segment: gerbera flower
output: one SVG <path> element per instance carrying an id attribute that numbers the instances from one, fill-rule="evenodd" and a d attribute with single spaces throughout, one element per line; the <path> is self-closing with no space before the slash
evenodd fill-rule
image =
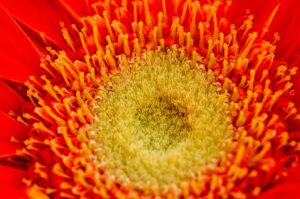
<path id="1" fill-rule="evenodd" d="M 299 197 L 299 122 L 299 75 L 297 71 L 300 60 L 298 55 L 300 41 L 298 24 L 300 3 L 292 1 L 242 1 L 144 0 L 82 1 L 57 0 L 53 1 L 13 0 L 5 1 L 0 2 L 1 30 L 1 93 L 0 110 L 1 132 L 0 169 L 1 194 L 13 198 L 219 198 L 287 197 Z"/>

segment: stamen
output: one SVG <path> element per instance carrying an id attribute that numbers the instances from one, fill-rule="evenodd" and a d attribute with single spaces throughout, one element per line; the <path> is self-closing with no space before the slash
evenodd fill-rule
<path id="1" fill-rule="evenodd" d="M 144 7 L 145 15 L 146 23 L 148 26 L 152 24 L 152 21 L 150 12 L 148 2 L 148 0 L 144 0 Z"/>

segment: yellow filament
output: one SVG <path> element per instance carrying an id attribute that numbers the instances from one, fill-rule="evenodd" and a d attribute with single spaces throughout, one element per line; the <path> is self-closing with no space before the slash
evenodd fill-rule
<path id="1" fill-rule="evenodd" d="M 192 47 L 193 41 L 193 40 L 190 32 L 189 31 L 186 35 L 186 48 L 187 50 L 190 49 L 191 45 Z"/>
<path id="2" fill-rule="evenodd" d="M 199 41 L 199 47 L 200 49 L 204 47 L 204 42 L 205 38 L 204 37 L 204 25 L 201 21 L 198 25 L 199 32 L 200 36 Z"/>
<path id="3" fill-rule="evenodd" d="M 106 78 L 105 77 L 107 76 L 106 71 L 107 67 L 103 59 L 102 53 L 99 51 L 97 51 L 96 54 L 98 62 L 100 66 L 100 70 L 102 77 Z"/>
<path id="4" fill-rule="evenodd" d="M 128 34 L 125 34 L 123 38 L 123 48 L 125 55 L 129 56 L 130 54 L 130 49 L 128 41 Z"/>
<path id="5" fill-rule="evenodd" d="M 210 39 L 208 40 L 208 44 L 207 57 L 206 57 L 208 60 L 211 55 L 213 48 L 213 44 L 214 46 L 213 41 L 214 40 Z"/>
<path id="6" fill-rule="evenodd" d="M 260 194 L 261 190 L 261 188 L 257 186 L 253 189 L 252 193 L 254 193 L 252 194 L 256 196 Z"/>
<path id="7" fill-rule="evenodd" d="M 115 19 L 112 23 L 112 25 L 111 25 L 117 33 L 119 35 L 123 35 L 124 34 L 122 29 L 120 25 L 120 22 L 116 20 Z"/>
<path id="8" fill-rule="evenodd" d="M 279 98 L 284 92 L 281 90 L 277 91 L 276 91 L 272 97 L 270 103 L 268 111 L 269 110 L 270 111 Z"/>
<path id="9" fill-rule="evenodd" d="M 251 69 L 250 72 L 249 89 L 252 90 L 253 90 L 254 86 L 255 76 L 256 71 L 253 69 Z"/>
<path id="10" fill-rule="evenodd" d="M 246 121 L 245 116 L 245 112 L 242 110 L 241 110 L 238 117 L 236 124 L 238 126 L 242 126 Z"/>
<path id="11" fill-rule="evenodd" d="M 59 176 L 65 178 L 70 179 L 70 175 L 69 177 L 66 173 L 65 175 L 65 171 L 61 168 L 60 164 L 56 163 L 56 165 L 55 163 L 52 169 L 53 173 L 54 173 Z"/>
<path id="12" fill-rule="evenodd" d="M 83 89 L 85 88 L 84 73 L 85 72 L 81 72 L 80 71 L 79 76 L 80 87 Z"/>
<path id="13" fill-rule="evenodd" d="M 224 43 L 224 47 L 223 45 L 224 49 L 224 59 L 227 60 L 228 60 L 228 44 Z"/>
<path id="14" fill-rule="evenodd" d="M 75 129 L 74 121 L 71 119 L 70 118 L 67 122 L 69 129 L 70 127 L 71 133 L 73 133 L 75 136 L 78 132 L 76 128 Z"/>
<path id="15" fill-rule="evenodd" d="M 246 83 L 247 79 L 248 78 L 244 75 L 243 75 L 241 80 L 238 86 L 240 87 L 244 87 Z"/>
<path id="16" fill-rule="evenodd" d="M 46 64 L 47 63 L 41 62 L 40 65 L 40 67 L 47 71 L 52 77 L 56 77 L 55 76 Z"/>
<path id="17" fill-rule="evenodd" d="M 242 52 L 240 56 L 241 58 L 245 58 L 248 54 L 252 46 L 252 45 L 254 42 L 257 36 L 257 33 L 255 32 L 250 34 L 249 35 L 249 41 L 247 43 L 245 48 Z"/>
<path id="18" fill-rule="evenodd" d="M 213 39 L 216 40 L 218 38 L 219 32 L 217 20 L 217 15 L 216 11 L 217 13 L 217 8 L 214 6 L 212 6 L 211 10 L 213 14 L 213 22 L 214 26 Z"/>
<path id="19" fill-rule="evenodd" d="M 255 107 L 254 117 L 257 117 L 262 109 L 263 108 L 263 104 L 261 103 L 257 103 L 256 102 Z"/>
<path id="20" fill-rule="evenodd" d="M 112 55 L 110 49 L 109 51 L 107 48 L 105 57 L 109 64 L 113 69 L 115 69 L 117 65 L 116 64 L 115 60 Z"/>
<path id="21" fill-rule="evenodd" d="M 219 35 L 220 40 L 219 43 L 219 53 L 222 53 L 223 52 L 224 40 L 224 33 L 221 32 Z"/>
<path id="22" fill-rule="evenodd" d="M 108 47 L 114 57 L 115 53 L 115 50 L 110 36 L 106 36 L 107 44 L 108 42 Z"/>
<path id="23" fill-rule="evenodd" d="M 77 71 L 75 72 L 71 66 L 70 64 L 74 64 L 72 62 L 70 63 L 69 61 L 69 63 L 64 59 L 67 58 L 65 54 L 63 54 L 59 56 L 59 58 L 61 61 L 63 65 L 67 70 L 68 71 L 69 71 L 73 79 L 78 79 Z"/>
<path id="24" fill-rule="evenodd" d="M 42 165 L 38 162 L 35 162 L 35 167 L 34 172 L 40 175 L 41 178 L 48 179 L 48 174 L 41 169 L 46 167 Z"/>
<path id="25" fill-rule="evenodd" d="M 160 42 L 159 40 L 161 48 L 164 48 L 165 46 L 165 40 L 164 39 L 160 39 Z"/>
<path id="26" fill-rule="evenodd" d="M 81 108 L 80 107 L 77 111 L 77 116 L 79 120 L 82 124 L 86 124 L 87 123 L 86 119 L 85 119 Z"/>
<path id="27" fill-rule="evenodd" d="M 70 114 L 71 113 L 71 109 L 69 103 L 70 105 L 70 99 L 68 98 L 64 98 L 63 101 L 64 106 L 68 114 Z"/>
<path id="28" fill-rule="evenodd" d="M 29 198 L 42 199 L 51 199 L 45 194 L 44 194 L 42 190 L 36 186 L 31 186 L 33 187 L 28 188 L 26 192 L 26 194 L 27 194 Z"/>
<path id="29" fill-rule="evenodd" d="M 79 149 L 77 147 L 73 145 L 72 140 L 68 134 L 67 128 L 65 127 L 59 127 L 58 132 L 61 133 L 62 133 L 64 139 L 67 146 L 70 150 L 71 152 L 75 152 Z"/>
<path id="30" fill-rule="evenodd" d="M 113 41 L 115 41 L 115 38 L 111 28 L 110 22 L 108 16 L 107 10 L 103 11 L 103 16 L 105 21 L 106 27 L 109 33 L 109 34 Z"/>
<path id="31" fill-rule="evenodd" d="M 231 100 L 235 102 L 236 101 L 239 99 L 238 89 L 235 87 L 232 94 L 231 99 Z"/>
<path id="32" fill-rule="evenodd" d="M 199 55 L 198 54 L 196 51 L 193 51 L 192 54 L 192 66 L 196 66 L 196 63 L 197 65 Z"/>
<path id="33" fill-rule="evenodd" d="M 178 43 L 179 45 L 183 45 L 184 43 L 184 33 L 183 26 L 179 25 L 177 30 L 178 32 Z"/>
<path id="34" fill-rule="evenodd" d="M 58 101 L 60 101 L 60 100 L 57 95 L 55 91 L 54 92 L 53 87 L 51 83 L 46 77 L 44 74 L 42 77 L 41 75 L 41 79 L 43 79 L 46 83 L 43 87 L 50 95 Z"/>
<path id="35" fill-rule="evenodd" d="M 68 46 L 75 52 L 76 51 L 74 46 L 73 43 L 72 39 L 68 32 L 66 28 L 63 27 L 62 30 L 61 29 L 64 38 L 67 43 Z"/>
<path id="36" fill-rule="evenodd" d="M 97 27 L 93 27 L 93 32 L 94 40 L 96 45 L 97 51 L 100 51 L 103 55 L 104 53 L 104 52 L 99 42 L 100 37 L 99 32 Z"/>
<path id="37" fill-rule="evenodd" d="M 191 35 L 194 36 L 196 29 L 196 17 L 197 11 L 199 8 L 200 7 L 199 2 L 193 2 L 192 7 L 192 16 L 190 28 Z"/>
<path id="38" fill-rule="evenodd" d="M 80 106 L 83 110 L 88 116 L 92 115 L 92 114 L 88 108 L 86 104 L 83 100 L 79 91 L 77 91 L 76 94 L 77 101 Z"/>
<path id="39" fill-rule="evenodd" d="M 149 9 L 148 0 L 144 0 L 144 7 L 145 15 L 146 23 L 149 27 L 152 23 L 151 16 Z"/>
<path id="40" fill-rule="evenodd" d="M 167 11 L 166 4 L 166 0 L 162 0 L 163 15 L 163 19 L 164 23 L 167 23 L 168 18 L 167 17 Z"/>
<path id="41" fill-rule="evenodd" d="M 83 90 L 83 94 L 86 99 L 88 100 L 92 100 L 93 98 L 90 93 L 89 91 L 85 90 Z M 94 71 L 94 70 L 95 69 L 91 70 Z"/>
<path id="42" fill-rule="evenodd" d="M 225 58 L 223 61 L 222 76 L 225 77 L 229 72 L 229 67 L 228 62 Z"/>
<path id="43" fill-rule="evenodd" d="M 58 125 L 63 126 L 67 123 L 64 122 L 66 121 L 56 115 L 51 109 L 49 106 L 45 106 L 44 109 L 48 115 L 54 119 Z"/>
<path id="44" fill-rule="evenodd" d="M 179 24 L 179 18 L 175 18 L 172 23 L 170 30 L 170 37 L 174 40 L 175 40 L 176 32 L 177 28 Z"/>
<path id="45" fill-rule="evenodd" d="M 209 57 L 208 68 L 212 68 L 212 67 L 215 63 L 216 60 L 215 55 L 214 53 L 211 53 Z"/>
<path id="46" fill-rule="evenodd" d="M 141 20 L 138 24 L 138 36 L 140 42 L 142 42 L 140 43 L 144 45 L 145 44 L 145 40 L 143 30 L 143 23 Z"/>
<path id="47" fill-rule="evenodd" d="M 281 3 L 278 3 L 273 10 L 270 16 L 266 22 L 265 21 L 265 25 L 261 34 L 261 38 L 263 38 L 268 31 L 271 24 L 279 8 Z"/>
<path id="48" fill-rule="evenodd" d="M 138 20 L 137 15 L 137 1 L 134 1 L 133 4 L 133 13 L 134 17 L 134 21 L 136 24 Z"/>
<path id="49" fill-rule="evenodd" d="M 84 50 L 85 54 L 89 55 L 89 52 L 85 42 L 85 40 L 83 36 L 83 34 L 81 31 L 79 34 L 81 43 Z"/>
<path id="50" fill-rule="evenodd" d="M 245 146 L 243 145 L 241 145 L 238 150 L 236 155 L 234 163 L 235 165 L 239 165 L 241 162 L 243 158 L 245 150 Z"/>
<path id="51" fill-rule="evenodd" d="M 269 151 L 271 147 L 271 143 L 270 142 L 266 142 L 265 144 L 264 142 L 263 148 L 260 152 L 253 157 L 252 161 L 254 162 L 258 161 L 263 158 L 265 154 Z"/>
<path id="52" fill-rule="evenodd" d="M 138 39 L 136 39 L 138 38 L 134 39 L 134 48 L 135 54 L 136 52 L 138 56 L 139 55 L 141 54 L 141 50 Z"/>
<path id="53" fill-rule="evenodd" d="M 158 37 L 159 39 L 163 37 L 162 22 L 163 18 L 163 14 L 164 13 L 160 12 L 158 14 Z"/>

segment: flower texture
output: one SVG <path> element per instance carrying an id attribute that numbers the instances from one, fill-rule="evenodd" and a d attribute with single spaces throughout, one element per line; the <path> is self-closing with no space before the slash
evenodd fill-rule
<path id="1" fill-rule="evenodd" d="M 300 16 L 300 2 L 290 0 L 264 0 L 260 1 L 224 0 L 73 0 L 39 0 L 0 0 L 1 33 L 0 102 L 1 147 L 0 152 L 0 190 L 2 197 L 19 198 L 252 198 L 300 198 L 299 166 L 300 136 L 299 126 L 300 120 L 299 108 L 300 92 L 298 67 L 300 63 L 300 41 L 298 20 Z"/>

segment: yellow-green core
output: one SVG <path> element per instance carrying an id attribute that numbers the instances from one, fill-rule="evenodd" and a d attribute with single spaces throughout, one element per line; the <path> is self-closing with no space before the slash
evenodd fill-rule
<path id="1" fill-rule="evenodd" d="M 162 188 L 179 185 L 183 182 L 188 181 L 200 173 L 203 168 L 213 166 L 224 150 L 225 146 L 232 134 L 231 120 L 227 112 L 228 97 L 214 81 L 210 79 L 201 65 L 192 65 L 191 61 L 184 55 L 183 51 L 174 49 L 147 51 L 140 57 L 136 57 L 129 60 L 125 58 L 120 59 L 120 73 L 109 76 L 109 82 L 99 89 L 94 107 L 95 116 L 93 124 L 89 128 L 94 142 L 95 152 L 100 162 L 104 164 L 110 176 L 123 183 L 132 185 L 138 188 L 153 186 Z"/>

